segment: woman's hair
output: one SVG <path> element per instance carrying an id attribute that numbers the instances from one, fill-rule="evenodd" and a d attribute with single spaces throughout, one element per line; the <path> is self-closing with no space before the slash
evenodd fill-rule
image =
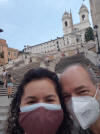
<path id="1" fill-rule="evenodd" d="M 23 80 L 22 80 L 20 85 L 19 86 L 15 95 L 10 106 L 9 117 L 8 116 L 7 128 L 7 132 L 5 133 L 10 134 L 24 134 L 24 132 L 23 128 L 19 125 L 19 120 L 18 122 L 19 117 L 20 107 L 22 97 L 24 93 L 24 87 L 30 82 L 34 80 L 39 80 L 47 78 L 53 81 L 54 84 L 56 88 L 56 92 L 58 96 L 64 113 L 64 117 L 63 121 L 56 134 L 71 134 L 71 128 L 72 122 L 69 116 L 69 114 L 67 110 L 66 112 L 66 107 L 63 100 L 62 93 L 61 85 L 60 85 L 57 75 L 55 73 L 48 70 L 41 68 L 37 68 L 39 69 L 32 69 L 27 72 L 24 76 Z"/>

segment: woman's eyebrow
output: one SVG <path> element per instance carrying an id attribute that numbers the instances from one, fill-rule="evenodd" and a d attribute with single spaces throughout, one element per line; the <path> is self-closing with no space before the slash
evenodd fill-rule
<path id="1" fill-rule="evenodd" d="M 30 99 L 35 100 L 37 98 L 34 96 L 29 96 L 25 98 L 25 100 L 29 100 Z"/>
<path id="2" fill-rule="evenodd" d="M 49 95 L 45 97 L 45 99 L 54 98 L 55 98 L 55 95 Z"/>

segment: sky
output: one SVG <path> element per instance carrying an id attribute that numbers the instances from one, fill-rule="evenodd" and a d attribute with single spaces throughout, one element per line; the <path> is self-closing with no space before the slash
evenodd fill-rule
<path id="1" fill-rule="evenodd" d="M 81 6 L 83 2 L 82 0 L 0 0 L 0 28 L 1 28 L 5 31 L 1 33 L 0 34 L 0 38 L 4 39 L 6 40 L 9 47 L 15 48 L 21 50 L 23 49 L 25 45 L 29 45 L 31 46 L 45 42 L 55 39 L 58 37 L 62 37 L 63 36 L 62 21 L 62 16 L 66 10 L 69 13 L 71 8 L 74 24 L 79 22 L 79 17 L 78 13 Z M 88 8 L 90 10 L 89 0 L 85 0 L 84 3 Z M 91 21 L 91 16 L 90 19 Z"/>

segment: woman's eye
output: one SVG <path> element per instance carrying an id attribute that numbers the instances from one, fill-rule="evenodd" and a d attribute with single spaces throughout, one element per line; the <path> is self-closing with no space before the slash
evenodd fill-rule
<path id="1" fill-rule="evenodd" d="M 33 104 L 37 102 L 35 101 L 31 101 L 27 102 L 27 104 Z"/>
<path id="2" fill-rule="evenodd" d="M 54 102 L 56 100 L 52 99 L 48 99 L 47 102 Z"/>

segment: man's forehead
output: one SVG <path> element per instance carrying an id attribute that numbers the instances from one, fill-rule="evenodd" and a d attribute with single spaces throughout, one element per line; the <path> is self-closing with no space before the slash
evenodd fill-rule
<path id="1" fill-rule="evenodd" d="M 72 66 L 66 69 L 61 76 L 60 81 L 61 79 L 61 84 L 62 82 L 63 86 L 67 86 L 65 85 L 70 86 L 75 86 L 76 87 L 80 85 L 83 85 L 83 83 L 86 84 L 90 82 L 91 82 L 90 78 L 88 74 L 84 68 L 80 66 L 75 65 L 77 66 Z"/>
<path id="2" fill-rule="evenodd" d="M 66 93 L 70 94 L 77 93 L 79 93 L 77 92 L 84 90 L 82 89 L 87 89 L 93 91 L 91 90 L 96 88 L 95 87 L 91 80 L 91 79 L 87 71 L 86 69 L 85 71 L 85 68 L 81 66 L 73 65 L 75 66 L 71 66 L 66 69 L 62 74 L 60 78 L 61 83 L 63 88 L 63 93 L 67 94 Z"/>
<path id="3" fill-rule="evenodd" d="M 74 66 L 70 66 L 64 70 L 65 71 L 61 74 L 61 78 L 68 77 L 66 76 L 71 76 L 75 75 L 76 74 L 80 74 L 84 72 L 87 76 L 88 74 L 84 68 L 78 65 L 72 65 Z M 72 74 L 73 74 L 74 75 L 72 75 Z"/>

